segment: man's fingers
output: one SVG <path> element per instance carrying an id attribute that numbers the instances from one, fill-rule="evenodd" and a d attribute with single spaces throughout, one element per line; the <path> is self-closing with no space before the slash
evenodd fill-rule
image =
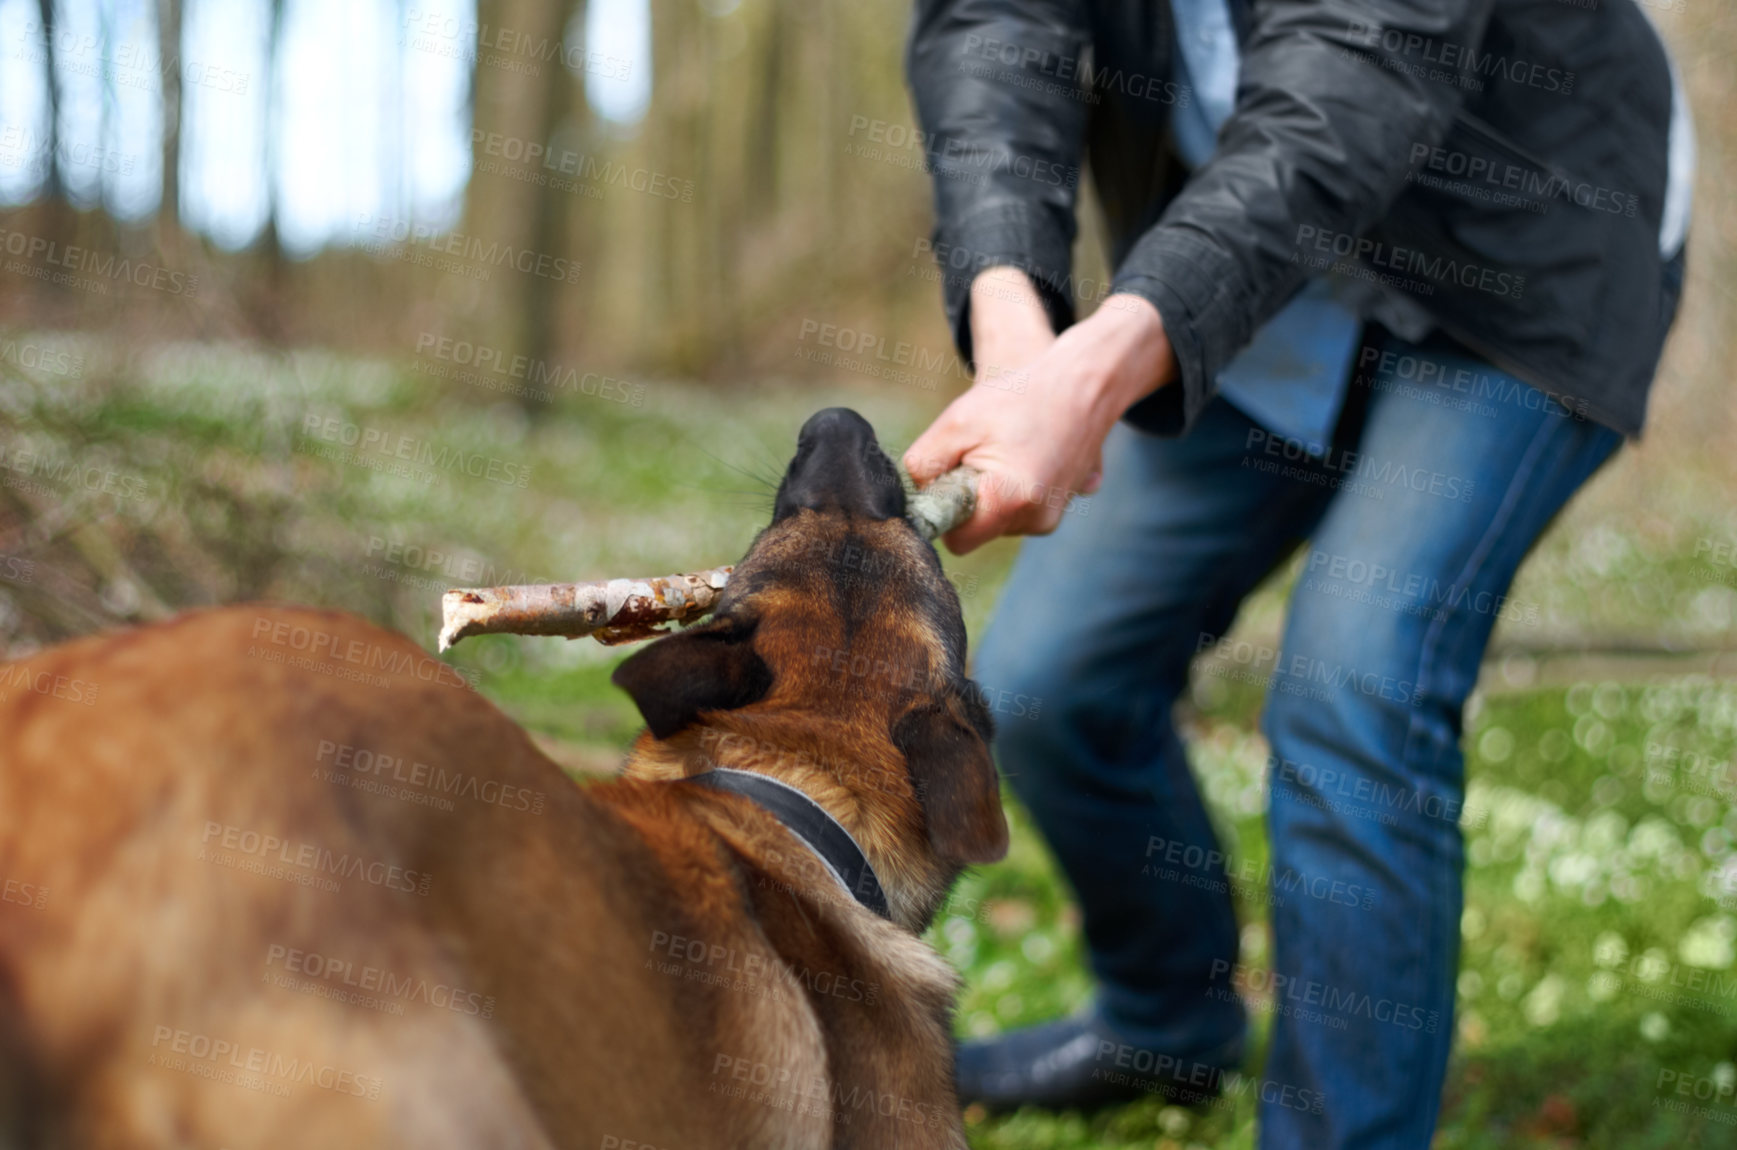
<path id="1" fill-rule="evenodd" d="M 986 470 L 979 475 L 976 491 L 976 503 L 973 516 L 944 537 L 944 542 L 956 555 L 964 555 L 984 544 L 1007 533 L 1020 509 L 1017 500 L 1010 500 L 1008 496 L 1011 486 L 999 472 Z"/>
<path id="2" fill-rule="evenodd" d="M 1044 498 L 1042 485 L 1030 486 L 999 473 L 987 472 L 979 479 L 976 511 L 971 519 L 944 537 L 944 542 L 955 554 L 963 555 L 1003 535 L 1042 535 L 1051 533 L 1060 522 L 1062 501 Z"/>
<path id="3" fill-rule="evenodd" d="M 956 435 L 943 416 L 912 443 L 902 457 L 905 469 L 918 486 L 923 486 L 957 466 L 970 445 Z"/>
<path id="4" fill-rule="evenodd" d="M 1091 469 L 1081 484 L 1078 492 L 1083 495 L 1093 495 L 1100 489 L 1103 478 L 1103 462 L 1101 449 L 1094 461 Z"/>
<path id="5" fill-rule="evenodd" d="M 953 554 L 963 556 L 1007 533 L 1003 524 L 989 519 L 980 510 L 969 521 L 943 537 L 943 541 Z"/>

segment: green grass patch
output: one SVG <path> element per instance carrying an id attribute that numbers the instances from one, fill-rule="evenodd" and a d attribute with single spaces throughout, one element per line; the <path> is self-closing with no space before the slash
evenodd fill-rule
<path id="1" fill-rule="evenodd" d="M 266 597 L 347 608 L 432 644 L 441 589 L 474 583 L 657 574 L 732 561 L 767 519 L 772 488 L 806 416 L 834 402 L 862 410 L 896 455 L 934 413 L 941 398 L 889 387 L 720 389 L 648 380 L 643 407 L 573 397 L 540 422 L 390 364 L 190 346 L 127 356 L 90 347 L 84 380 L 0 378 L 0 446 L 137 480 L 145 497 L 125 500 L 48 480 L 0 487 L 0 529 L 39 577 L 0 586 L 0 638 L 13 650 L 202 603 Z M 1684 676 L 1483 696 L 1468 715 L 1467 894 L 1455 1048 L 1438 1148 L 1737 1146 L 1737 863 L 1736 684 Z M 1523 568 L 1497 640 L 1524 646 L 1628 636 L 1692 646 L 1737 641 L 1737 572 L 1725 543 L 1737 535 L 1728 502 L 1687 463 L 1670 501 L 1637 502 L 1619 466 L 1596 478 Z M 1029 821 L 1015 808 L 1008 860 L 966 875 L 929 939 L 965 976 L 958 1031 L 972 1036 L 1064 1015 L 1090 1000 L 1076 909 Z M 625 652 L 584 643 L 493 637 L 468 642 L 448 657 L 479 672 L 484 691 L 527 727 L 605 761 L 623 751 L 639 723 L 607 675 Z M 1184 708 L 1195 768 L 1228 850 L 1258 866 L 1267 856 L 1259 687 L 1202 675 Z M 1245 1096 L 1201 1113 L 1148 1101 L 1095 1115 L 969 1116 L 973 1145 L 1000 1150 L 1089 1147 L 1227 1150 L 1253 1146 L 1253 1106 Z M 526 482 L 498 484 L 439 467 L 426 483 L 309 452 L 309 417 L 511 464 Z M 948 564 L 973 635 L 980 634 L 1015 547 L 1004 541 Z M 1294 564 L 1253 597 L 1241 625 L 1272 634 Z M 1241 905 L 1245 962 L 1266 962 L 1267 932 L 1260 905 Z"/>

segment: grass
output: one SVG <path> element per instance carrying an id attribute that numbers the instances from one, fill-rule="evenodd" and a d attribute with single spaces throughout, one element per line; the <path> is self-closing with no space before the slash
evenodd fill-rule
<path id="1" fill-rule="evenodd" d="M 34 580 L 0 582 L 0 640 L 15 654 L 70 632 L 195 604 L 245 597 L 293 599 L 356 609 L 431 643 L 439 589 L 463 583 L 672 571 L 734 558 L 764 520 L 774 480 L 803 417 L 829 402 L 857 406 L 897 449 L 932 415 L 937 399 L 892 387 L 765 389 L 749 395 L 654 382 L 643 407 L 574 398 L 539 424 L 397 366 L 202 348 L 166 349 L 126 360 L 91 346 L 86 379 L 0 379 L 0 447 L 33 449 L 138 478 L 147 496 L 120 500 L 52 480 L 0 485 L 0 553 L 34 563 Z M 1442 1148 L 1737 1146 L 1737 785 L 1737 683 L 1673 668 L 1577 675 L 1572 666 L 1553 683 L 1488 672 L 1468 714 L 1467 897 L 1455 1048 L 1437 1146 Z M 1665 506 L 1619 466 L 1599 478 L 1524 568 L 1513 597 L 1536 608 L 1498 629 L 1498 647 L 1729 645 L 1737 636 L 1737 572 L 1716 545 L 1737 533 L 1729 506 L 1684 463 Z M 958 1029 L 972 1036 L 1070 1013 L 1089 999 L 1077 913 L 1030 822 L 1015 808 L 1009 859 L 965 877 L 930 940 L 966 976 Z M 493 636 L 461 645 L 453 659 L 477 670 L 486 694 L 589 768 L 614 760 L 638 726 L 633 708 L 606 680 L 620 649 Z M 1098 1114 L 967 1115 L 973 1145 L 986 1150 L 1089 1147 L 1229 1150 L 1254 1145 L 1253 1105 L 1244 1097 L 1202 1112 L 1145 1102 Z M 1194 764 L 1214 815 L 1239 857 L 1265 857 L 1259 691 L 1200 674 L 1184 707 Z M 507 483 L 436 466 L 427 482 L 316 454 L 323 420 L 513 466 Z M 963 560 L 948 558 L 973 634 L 980 634 L 1014 548 L 1001 543 Z M 1238 633 L 1272 634 L 1292 572 L 1280 574 L 1245 607 Z M 1244 961 L 1263 963 L 1269 940 L 1259 906 L 1242 906 Z M 1676 1081 L 1721 1094 L 1699 1114 L 1664 1110 Z"/>
<path id="2" fill-rule="evenodd" d="M 1442 1148 L 1736 1146 L 1737 973 L 1734 969 L 1737 807 L 1727 768 L 1737 747 L 1737 685 L 1685 677 L 1642 684 L 1605 683 L 1488 697 L 1467 735 L 1469 794 L 1465 817 L 1469 864 L 1455 1050 L 1436 1147 Z M 1082 1006 L 1091 991 L 1081 968 L 1079 931 L 1057 872 L 1023 818 L 1015 817 L 1015 847 L 1007 862 L 970 874 L 933 936 L 937 947 L 967 975 L 959 1029 L 973 1035 L 1041 1020 Z M 1220 1150 L 1253 1146 L 1253 1104 L 1242 1100 L 1200 1113 L 1148 1101 L 1092 1117 L 1028 1112 L 995 1121 L 972 1114 L 973 1145 L 985 1148 L 1208 1147 Z M 1266 753 L 1245 706 L 1230 705 L 1192 717 L 1194 762 L 1215 815 L 1248 857 L 1264 857 L 1261 772 Z M 1726 1093 L 1700 1117 L 1663 1111 L 1676 1082 L 1702 1080 Z M 1242 906 L 1244 962 L 1263 963 L 1269 939 L 1258 906 Z M 1252 1018 L 1262 1031 L 1267 1017 L 1256 1002 Z"/>

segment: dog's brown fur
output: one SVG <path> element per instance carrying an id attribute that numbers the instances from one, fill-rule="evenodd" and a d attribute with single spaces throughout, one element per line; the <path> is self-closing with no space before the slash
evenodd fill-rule
<path id="1" fill-rule="evenodd" d="M 987 721 L 963 677 L 958 606 L 930 550 L 902 522 L 805 509 L 774 523 L 738 568 L 716 621 L 643 649 L 617 675 L 665 738 L 641 735 L 621 782 L 574 785 L 508 719 L 408 640 L 342 614 L 272 606 L 199 611 L 162 625 L 74 642 L 0 669 L 0 674 L 0 1147 L 728 1147 L 963 1147 L 950 1069 L 951 972 L 918 938 L 962 863 L 999 856 L 1007 844 L 984 740 Z M 861 843 L 887 890 L 896 926 L 850 901 L 800 842 L 746 799 L 671 781 L 716 764 L 760 771 L 793 783 L 825 806 Z M 425 782 L 378 794 L 324 745 L 357 748 L 503 789 L 447 792 Z M 346 964 L 344 978 L 303 968 L 282 986 L 291 950 Z M 280 840 L 275 852 L 248 847 L 250 833 Z"/>

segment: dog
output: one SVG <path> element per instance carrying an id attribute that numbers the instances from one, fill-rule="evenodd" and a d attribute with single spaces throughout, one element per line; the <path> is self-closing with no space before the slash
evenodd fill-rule
<path id="1" fill-rule="evenodd" d="M 278 606 L 232 606 L 56 646 L 0 671 L 0 1147 L 581 1147 L 623 1150 L 965 1146 L 952 1076 L 951 1015 L 956 976 L 920 938 L 962 867 L 1003 857 L 1009 836 L 988 747 L 992 719 L 965 673 L 966 637 L 958 601 L 933 550 L 907 522 L 899 475 L 860 415 L 831 408 L 806 423 L 765 527 L 734 571 L 712 619 L 644 646 L 613 673 L 646 720 L 619 780 L 574 783 L 459 674 L 404 638 L 342 613 Z"/>

